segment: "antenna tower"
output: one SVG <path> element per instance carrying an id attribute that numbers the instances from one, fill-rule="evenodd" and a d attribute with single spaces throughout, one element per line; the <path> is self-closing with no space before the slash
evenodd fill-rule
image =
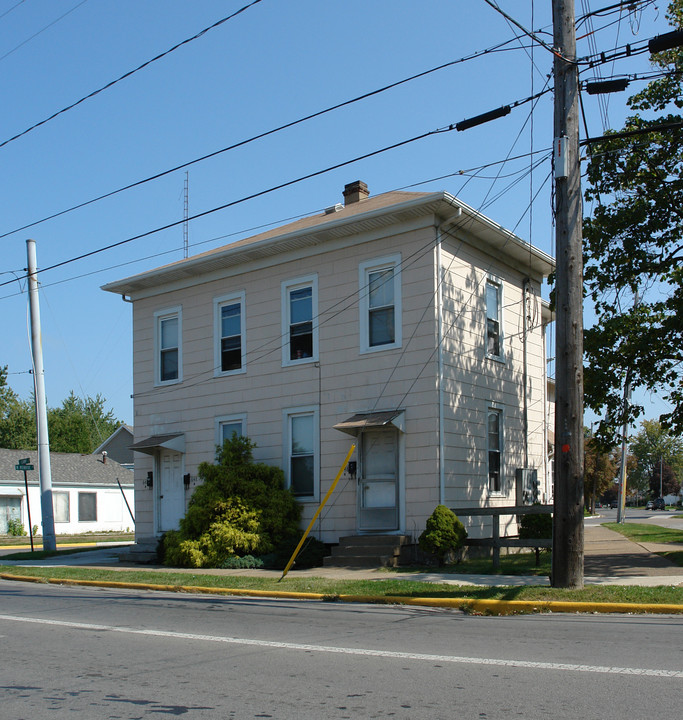
<path id="1" fill-rule="evenodd" d="M 186 170 L 184 185 L 184 211 L 183 234 L 183 242 L 184 258 L 188 258 L 189 252 L 189 174 Z"/>

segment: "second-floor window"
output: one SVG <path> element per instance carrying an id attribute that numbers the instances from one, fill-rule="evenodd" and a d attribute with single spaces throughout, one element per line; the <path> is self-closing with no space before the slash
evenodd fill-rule
<path id="1" fill-rule="evenodd" d="M 180 308 L 156 313 L 156 336 L 157 356 L 156 381 L 160 384 L 177 382 L 181 380 L 181 317 Z"/>
<path id="2" fill-rule="evenodd" d="M 317 278 L 309 277 L 283 284 L 283 364 L 288 365 L 317 360 Z"/>
<path id="3" fill-rule="evenodd" d="M 359 277 L 360 291 L 360 302 L 361 352 L 366 352 L 401 347 L 401 303 L 400 256 L 394 256 L 361 264 Z"/>
<path id="4" fill-rule="evenodd" d="M 235 295 L 214 299 L 215 325 L 215 374 L 227 374 L 245 371 L 245 363 L 244 294 Z"/>
<path id="5" fill-rule="evenodd" d="M 502 357 L 501 308 L 501 287 L 498 283 L 487 281 L 486 286 L 486 351 L 487 355 L 498 358 Z"/>

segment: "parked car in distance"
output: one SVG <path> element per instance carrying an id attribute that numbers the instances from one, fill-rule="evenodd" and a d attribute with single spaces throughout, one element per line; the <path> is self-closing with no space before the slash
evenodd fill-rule
<path id="1" fill-rule="evenodd" d="M 619 501 L 615 500 L 611 502 L 610 507 L 612 509 L 617 509 L 618 507 L 618 502 Z"/>
<path id="2" fill-rule="evenodd" d="M 647 510 L 653 510 L 654 508 L 654 502 L 651 500 L 647 502 L 645 508 Z"/>
<path id="3" fill-rule="evenodd" d="M 665 502 L 663 498 L 658 498 L 654 500 L 653 506 L 653 510 L 666 510 L 666 507 Z"/>
<path id="4" fill-rule="evenodd" d="M 602 503 L 600 502 L 596 502 L 595 504 L 595 508 L 597 509 L 601 509 L 602 507 Z"/>

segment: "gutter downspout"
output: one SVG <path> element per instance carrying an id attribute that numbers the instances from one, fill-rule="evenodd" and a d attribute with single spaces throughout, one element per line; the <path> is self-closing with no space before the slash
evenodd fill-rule
<path id="1" fill-rule="evenodd" d="M 442 229 L 445 225 L 460 217 L 463 209 L 457 208 L 456 212 L 441 222 L 436 228 L 435 248 L 436 252 L 436 276 L 437 324 L 438 362 L 438 403 L 439 407 L 438 426 L 438 452 L 439 474 L 439 504 L 445 504 L 445 447 L 444 412 L 445 408 L 444 399 L 444 364 L 443 345 L 444 341 L 443 324 L 443 283 L 441 246 L 443 238 Z"/>

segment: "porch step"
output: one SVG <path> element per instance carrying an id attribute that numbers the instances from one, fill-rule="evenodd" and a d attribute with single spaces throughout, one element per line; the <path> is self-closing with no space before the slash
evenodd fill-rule
<path id="1" fill-rule="evenodd" d="M 385 567 L 398 567 L 401 547 L 409 543 L 411 538 L 401 535 L 364 535 L 362 536 L 349 536 L 340 538 L 338 545 L 333 547 L 331 555 L 323 558 L 324 567 L 353 567 L 362 568 Z"/>
<path id="2" fill-rule="evenodd" d="M 157 562 L 157 550 L 158 540 L 155 538 L 138 540 L 126 553 L 122 553 L 120 557 L 122 562 L 128 562 L 136 564 L 152 564 Z"/>

